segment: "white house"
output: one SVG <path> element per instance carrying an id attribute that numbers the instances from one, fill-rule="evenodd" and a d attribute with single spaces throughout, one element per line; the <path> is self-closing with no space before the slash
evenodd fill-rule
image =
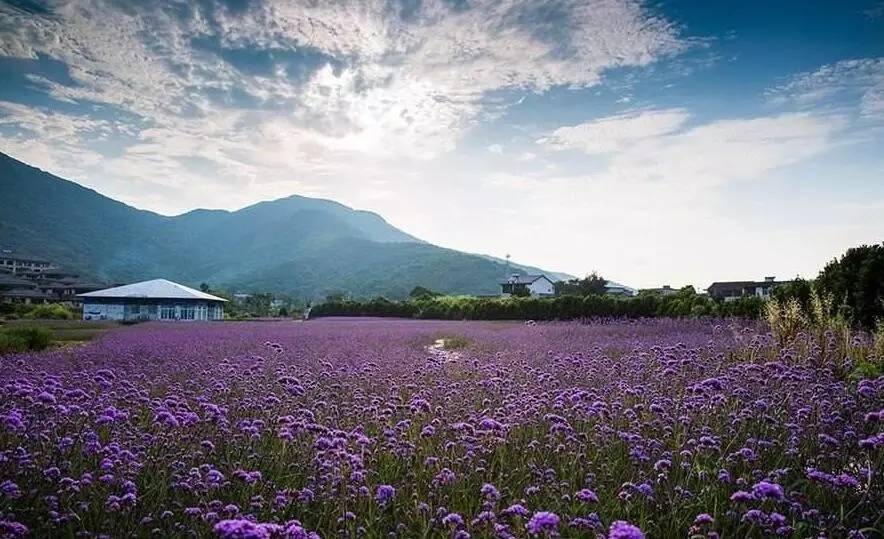
<path id="1" fill-rule="evenodd" d="M 625 285 L 611 281 L 606 281 L 605 286 L 605 293 L 609 295 L 625 297 L 631 297 L 637 295 L 637 291 L 634 289 Z"/>
<path id="2" fill-rule="evenodd" d="M 513 274 L 510 278 L 500 283 L 502 291 L 501 295 L 505 297 L 515 295 L 524 295 L 526 291 L 531 297 L 545 296 L 555 296 L 555 289 L 553 281 L 543 274 L 535 275 L 523 275 Z"/>
<path id="3" fill-rule="evenodd" d="M 77 295 L 83 300 L 83 320 L 156 320 L 173 321 L 218 320 L 223 318 L 223 303 L 228 300 L 163 279 L 151 280 Z"/>

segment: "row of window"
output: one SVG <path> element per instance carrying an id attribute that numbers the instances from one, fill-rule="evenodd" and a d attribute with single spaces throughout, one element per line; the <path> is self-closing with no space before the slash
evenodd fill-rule
<path id="1" fill-rule="evenodd" d="M 39 267 L 43 268 L 44 267 L 49 267 L 49 263 L 30 262 L 26 262 L 7 259 L 3 261 L 3 264 L 7 266 L 13 266 L 17 265 L 20 266 Z"/>
<path id="2" fill-rule="evenodd" d="M 191 305 L 184 306 L 162 305 L 160 308 L 159 318 L 162 320 L 204 320 L 220 318 L 222 314 L 221 308 L 214 306 L 210 308 L 204 305 L 191 306 Z"/>

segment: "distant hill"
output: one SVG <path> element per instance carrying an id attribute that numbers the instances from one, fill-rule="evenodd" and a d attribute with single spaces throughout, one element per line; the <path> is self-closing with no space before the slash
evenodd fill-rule
<path id="1" fill-rule="evenodd" d="M 336 290 L 363 297 L 379 295 L 402 298 L 417 284 L 445 293 L 490 294 L 499 292 L 498 281 L 506 275 L 506 264 L 492 257 L 464 253 L 431 245 L 396 228 L 375 213 L 355 210 L 333 201 L 297 196 L 262 202 L 234 212 L 198 209 L 174 218 L 140 210 L 30 166 L 0 152 L 0 246 L 51 260 L 84 275 L 117 283 L 161 277 L 196 286 L 202 283 L 238 291 L 268 291 L 315 299 Z M 513 272 L 541 271 L 512 263 Z"/>

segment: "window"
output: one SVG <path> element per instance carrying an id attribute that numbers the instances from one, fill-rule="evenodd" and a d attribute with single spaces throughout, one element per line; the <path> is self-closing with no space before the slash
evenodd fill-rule
<path id="1" fill-rule="evenodd" d="M 192 306 L 182 306 L 180 309 L 180 319 L 185 320 L 195 320 L 195 308 Z"/>
<path id="2" fill-rule="evenodd" d="M 174 320 L 176 317 L 176 309 L 174 305 L 162 305 L 160 308 L 160 319 L 165 320 Z"/>

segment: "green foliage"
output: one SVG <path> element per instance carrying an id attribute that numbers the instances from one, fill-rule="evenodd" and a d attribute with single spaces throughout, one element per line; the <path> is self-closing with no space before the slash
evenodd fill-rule
<path id="1" fill-rule="evenodd" d="M 409 294 L 409 297 L 414 299 L 428 297 L 433 297 L 441 295 L 440 293 L 431 290 L 422 286 L 415 286 Z"/>
<path id="2" fill-rule="evenodd" d="M 257 317 L 265 317 L 270 316 L 271 312 L 272 295 L 268 293 L 255 293 L 246 298 L 243 303 L 243 307 L 246 312 L 252 316 Z"/>
<path id="3" fill-rule="evenodd" d="M 553 284 L 557 295 L 577 295 L 584 296 L 592 294 L 600 295 L 605 293 L 607 280 L 595 272 L 593 272 L 582 279 L 573 279 L 566 281 L 559 281 Z"/>
<path id="4" fill-rule="evenodd" d="M 820 273 L 816 281 L 819 288 L 832 296 L 834 300 L 834 307 L 860 326 L 869 329 L 874 327 L 877 319 L 884 317 L 884 243 L 875 245 L 865 245 L 850 249 L 840 258 L 829 263 Z"/>
<path id="5" fill-rule="evenodd" d="M 12 327 L 10 328 L 0 328 L 0 354 L 42 350 L 48 347 L 52 341 L 52 334 L 48 329 L 41 327 Z"/>
<path id="6" fill-rule="evenodd" d="M 795 279 L 772 289 L 771 297 L 783 303 L 785 303 L 792 299 L 796 300 L 803 310 L 809 311 L 810 307 L 811 296 L 813 288 L 813 281 L 806 280 L 796 276 Z"/>
<path id="7" fill-rule="evenodd" d="M 337 302 L 338 303 L 342 302 L 346 300 L 346 293 L 338 291 L 334 291 L 326 295 L 325 302 L 333 303 Z"/>
<path id="8" fill-rule="evenodd" d="M 24 315 L 25 318 L 32 319 L 46 319 L 69 320 L 74 318 L 74 314 L 70 308 L 60 304 L 39 304 L 33 306 L 33 308 Z"/>
<path id="9" fill-rule="evenodd" d="M 624 317 L 631 318 L 664 316 L 677 317 L 692 317 L 713 316 L 757 318 L 762 313 L 763 301 L 759 298 L 751 297 L 725 303 L 718 303 L 706 296 L 693 293 L 693 289 L 686 289 L 674 295 L 665 297 L 649 295 L 624 298 L 607 295 L 590 294 L 585 296 L 566 295 L 549 298 L 446 296 L 424 297 L 400 302 L 392 302 L 383 298 L 377 298 L 368 302 L 352 301 L 327 302 L 314 306 L 311 311 L 311 317 L 335 316 L 380 316 L 462 320 L 466 319 L 489 320 L 524 319 L 543 320 L 557 320 L 602 317 Z"/>

